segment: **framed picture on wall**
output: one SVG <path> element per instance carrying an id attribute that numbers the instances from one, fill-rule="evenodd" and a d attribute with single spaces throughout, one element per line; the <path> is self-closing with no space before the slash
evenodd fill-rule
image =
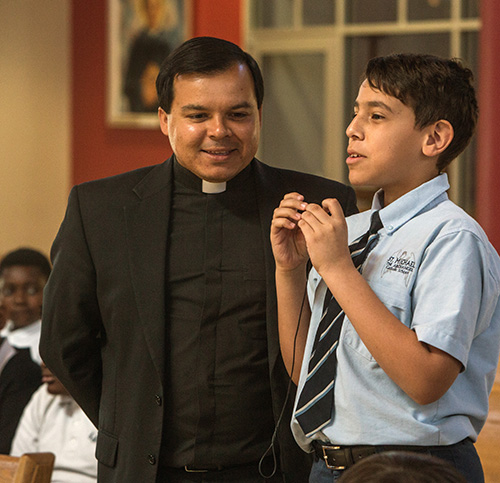
<path id="1" fill-rule="evenodd" d="M 158 103 L 156 93 L 155 82 L 161 63 L 171 51 L 190 36 L 191 0 L 108 0 L 108 67 L 107 118 L 109 126 L 118 127 L 156 128 L 159 124 L 157 114 Z"/>

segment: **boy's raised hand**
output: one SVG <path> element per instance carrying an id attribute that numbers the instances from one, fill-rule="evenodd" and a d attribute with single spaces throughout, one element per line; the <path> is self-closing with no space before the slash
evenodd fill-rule
<path id="1" fill-rule="evenodd" d="M 298 223 L 300 229 L 304 236 L 309 256 L 313 265 L 320 275 L 324 276 L 324 274 L 332 270 L 344 268 L 353 268 L 352 261 L 348 247 L 347 226 L 343 212 L 339 202 L 335 199 L 325 199 L 320 207 L 318 204 L 308 204 Z"/>
<path id="2" fill-rule="evenodd" d="M 301 194 L 294 192 L 285 195 L 278 208 L 275 209 L 271 225 L 271 233 L 270 237 L 277 268 L 284 270 L 293 270 L 306 263 L 308 259 L 307 249 L 304 237 L 298 226 L 298 224 L 301 219 L 301 214 L 308 206 Z"/>

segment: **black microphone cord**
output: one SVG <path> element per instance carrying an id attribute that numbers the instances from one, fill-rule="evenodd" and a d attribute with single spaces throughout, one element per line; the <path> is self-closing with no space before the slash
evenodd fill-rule
<path id="1" fill-rule="evenodd" d="M 292 387 L 292 378 L 290 375 L 287 390 L 284 402 L 273 433 L 270 444 L 260 459 L 258 467 L 259 469 L 259 474 L 265 479 L 270 479 L 276 474 L 277 468 L 277 459 L 275 445 L 278 429 L 283 417 Z M 303 309 L 307 294 L 307 281 L 303 296 L 296 329 L 294 337 L 293 348 L 292 366 L 290 373 L 293 375 L 295 364 L 296 348 L 297 340 L 302 314 Z M 273 461 L 273 468 L 271 474 L 267 475 L 264 472 L 262 468 L 263 462 L 266 457 L 272 451 Z"/>

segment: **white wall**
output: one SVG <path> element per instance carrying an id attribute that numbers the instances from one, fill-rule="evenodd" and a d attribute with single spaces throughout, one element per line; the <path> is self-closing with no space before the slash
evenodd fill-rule
<path id="1" fill-rule="evenodd" d="M 31 246 L 48 254 L 52 242 L 64 214 L 70 179 L 70 137 L 71 133 L 70 100 L 70 0 L 0 0 L 0 255 L 19 246 Z"/>

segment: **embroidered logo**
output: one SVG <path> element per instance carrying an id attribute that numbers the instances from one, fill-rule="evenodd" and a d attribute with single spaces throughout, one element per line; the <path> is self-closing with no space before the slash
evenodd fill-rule
<path id="1" fill-rule="evenodd" d="M 381 278 L 389 272 L 402 274 L 404 277 L 405 284 L 407 288 L 412 274 L 415 268 L 415 255 L 411 252 L 409 253 L 405 250 L 399 250 L 389 257 L 386 262 L 382 270 Z"/>

